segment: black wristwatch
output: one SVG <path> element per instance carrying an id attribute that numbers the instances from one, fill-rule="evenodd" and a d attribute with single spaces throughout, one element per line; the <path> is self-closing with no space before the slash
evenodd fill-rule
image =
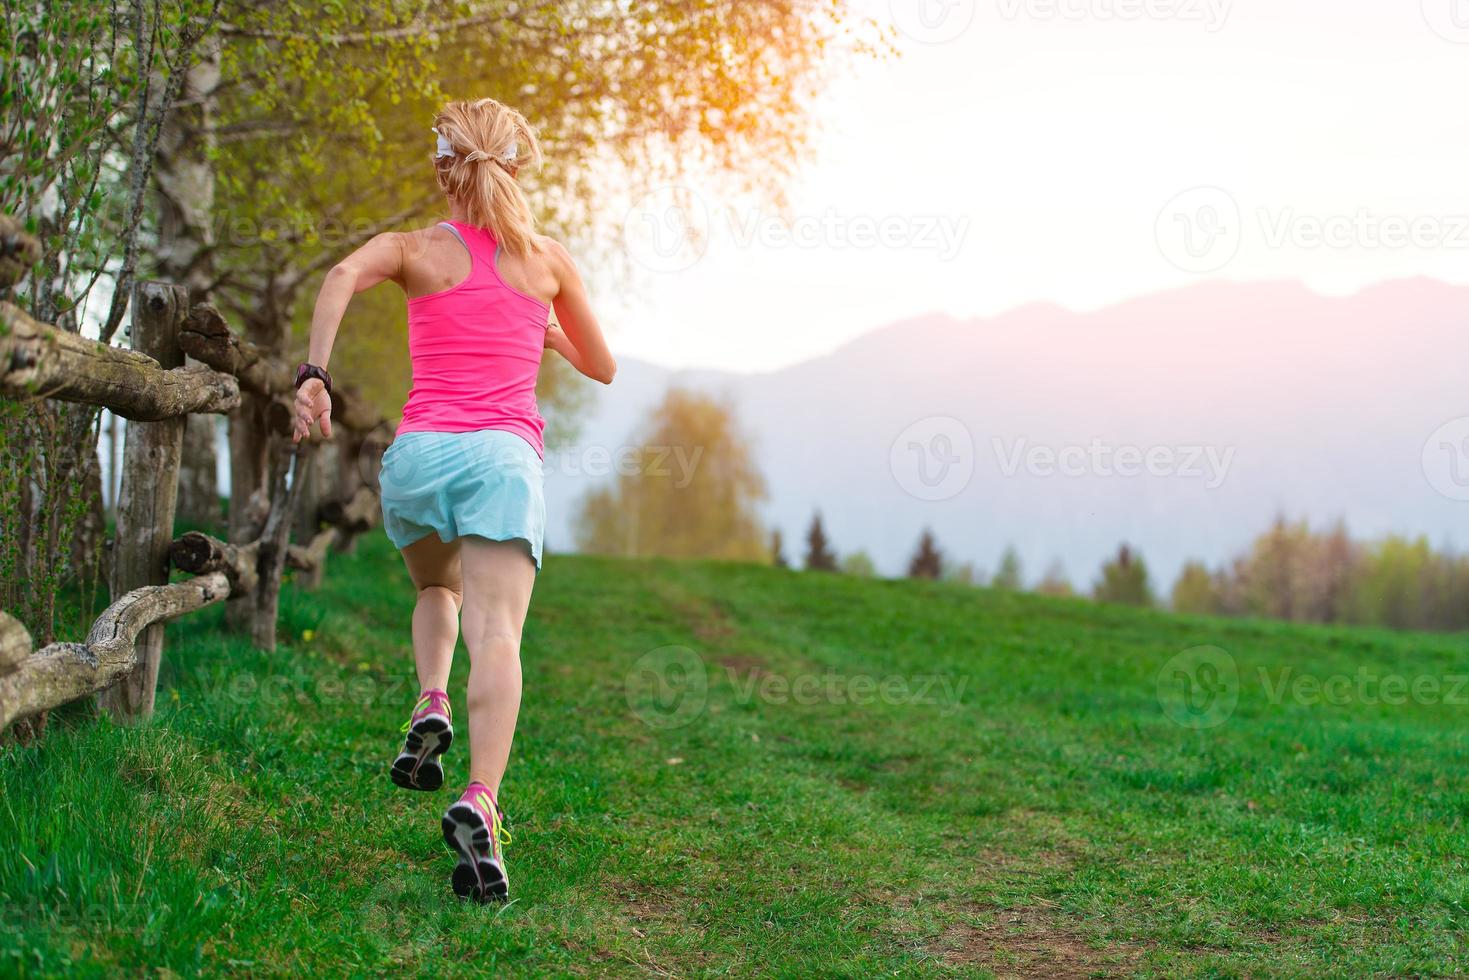
<path id="1" fill-rule="evenodd" d="M 298 391 L 306 380 L 313 378 L 320 379 L 324 384 L 326 392 L 330 395 L 332 388 L 332 380 L 326 369 L 312 364 L 302 362 L 297 368 L 295 382 L 295 387 Z"/>

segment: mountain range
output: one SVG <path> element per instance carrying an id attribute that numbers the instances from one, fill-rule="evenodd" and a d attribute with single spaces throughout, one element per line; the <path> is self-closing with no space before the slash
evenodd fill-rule
<path id="1" fill-rule="evenodd" d="M 785 535 L 788 557 L 799 562 L 808 523 L 818 509 L 837 551 L 866 550 L 883 574 L 901 574 L 923 528 L 931 528 L 947 559 L 993 570 L 1006 546 L 1015 546 L 1032 581 L 1057 561 L 1077 587 L 1088 587 L 1102 561 L 1126 541 L 1148 561 L 1156 585 L 1165 590 L 1190 557 L 1217 564 L 1240 552 L 1278 514 L 1346 524 L 1355 537 L 1421 533 L 1442 547 L 1469 544 L 1468 422 L 1469 360 L 1469 288 L 1418 278 L 1384 283 L 1347 297 L 1322 296 L 1295 282 L 1207 282 L 1082 313 L 1040 303 L 979 320 L 928 314 L 874 330 L 823 356 L 764 374 L 674 369 L 624 359 L 614 385 L 593 392 L 577 441 L 548 457 L 549 546 L 569 548 L 576 504 L 596 478 L 602 453 L 637 444 L 649 412 L 674 385 L 727 399 L 750 439 L 771 491 L 762 516 Z"/>

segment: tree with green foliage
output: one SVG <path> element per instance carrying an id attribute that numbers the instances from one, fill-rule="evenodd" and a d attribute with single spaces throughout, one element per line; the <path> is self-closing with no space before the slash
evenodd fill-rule
<path id="1" fill-rule="evenodd" d="M 1020 591 L 1024 590 L 1023 569 L 1021 560 L 1014 546 L 1007 546 L 1001 558 L 998 571 L 990 582 L 991 588 L 1002 591 Z"/>
<path id="2" fill-rule="evenodd" d="M 1391 535 L 1369 547 L 1364 555 L 1352 597 L 1351 615 L 1356 621 L 1398 629 L 1424 630 L 1444 627 L 1451 619 L 1442 615 L 1443 600 L 1449 597 L 1450 590 L 1443 587 L 1454 578 L 1450 572 L 1451 564 L 1436 554 L 1425 537 L 1410 539 Z M 1462 602 L 1465 596 L 1461 593 L 1458 599 Z"/>
<path id="3" fill-rule="evenodd" d="M 929 529 L 925 528 L 920 538 L 916 551 L 909 564 L 908 576 L 912 578 L 940 579 L 943 574 L 943 560 L 932 533 Z"/>
<path id="4" fill-rule="evenodd" d="M 982 585 L 982 574 L 971 561 L 961 563 L 950 563 L 945 566 L 943 572 L 943 580 L 971 587 Z"/>
<path id="5" fill-rule="evenodd" d="M 1115 558 L 1104 564 L 1099 580 L 1094 584 L 1093 597 L 1099 602 L 1144 607 L 1153 606 L 1154 598 L 1146 565 L 1141 556 L 1135 554 L 1127 544 L 1122 544 Z"/>
<path id="6" fill-rule="evenodd" d="M 230 0 L 225 11 L 219 84 L 212 93 L 217 249 L 211 294 L 257 344 L 286 354 L 302 345 L 311 292 L 332 263 L 376 234 L 441 218 L 443 206 L 430 163 L 433 112 L 447 99 L 492 95 L 520 109 L 539 130 L 548 156 L 545 172 L 520 175 L 545 230 L 573 244 L 583 259 L 608 257 L 628 205 L 646 189 L 707 179 L 750 188 L 773 198 L 803 154 L 814 98 L 843 56 L 877 50 L 881 34 L 837 5 L 647 2 L 633 8 L 588 0 L 513 2 L 509 0 L 375 0 L 366 4 L 320 5 Z M 339 380 L 357 386 L 390 418 L 400 408 L 409 383 L 404 311 L 394 295 L 379 292 L 355 300 L 332 367 Z M 246 406 L 231 429 L 237 500 L 270 484 L 262 468 L 263 414 Z M 555 357 L 548 357 L 538 390 L 554 441 L 585 396 L 585 385 Z M 248 538 L 243 516 L 235 514 L 231 534 Z"/>
<path id="7" fill-rule="evenodd" d="M 57 0 L 44 3 L 8 3 L 0 20 L 0 213 L 14 218 L 40 241 L 40 261 L 18 285 L 12 299 L 35 319 L 75 334 L 91 327 L 104 343 L 120 335 L 152 229 L 147 211 L 151 170 L 162 130 L 203 37 L 213 29 L 217 2 L 202 0 L 113 6 Z M 0 599 L 42 645 L 54 638 L 56 594 L 69 575 L 90 579 L 98 573 L 102 541 L 100 470 L 96 450 L 99 408 L 37 399 L 0 405 Z"/>
<path id="8" fill-rule="evenodd" d="M 698 394 L 672 388 L 649 418 L 649 433 L 632 456 L 632 462 L 611 486 L 593 490 L 584 498 L 576 523 L 576 540 L 580 550 L 600 554 L 767 561 L 766 536 L 757 516 L 758 506 L 767 498 L 766 485 L 730 406 Z"/>
<path id="9" fill-rule="evenodd" d="M 806 536 L 807 548 L 804 564 L 806 571 L 815 571 L 834 572 L 839 570 L 838 559 L 830 548 L 819 510 L 814 515 Z"/>
<path id="10" fill-rule="evenodd" d="M 842 557 L 840 564 L 840 569 L 843 574 L 864 578 L 871 578 L 876 576 L 875 564 L 866 551 L 859 549 Z"/>
<path id="11" fill-rule="evenodd" d="M 1366 544 L 1354 542 L 1341 520 L 1324 533 L 1313 530 L 1306 521 L 1279 517 L 1251 543 L 1249 549 L 1212 576 L 1196 561 L 1186 566 L 1173 590 L 1173 607 L 1179 611 L 1253 616 L 1305 622 L 1362 624 L 1408 630 L 1469 630 L 1469 556 L 1435 550 L 1426 539 L 1391 536 Z"/>
<path id="12" fill-rule="evenodd" d="M 1061 562 L 1057 560 L 1050 565 L 1035 590 L 1038 594 L 1056 597 L 1072 597 L 1076 594 L 1073 586 Z"/>
<path id="13" fill-rule="evenodd" d="M 1175 612 L 1211 615 L 1224 612 L 1224 602 L 1215 578 L 1203 563 L 1192 560 L 1185 565 L 1171 592 L 1171 607 Z"/>

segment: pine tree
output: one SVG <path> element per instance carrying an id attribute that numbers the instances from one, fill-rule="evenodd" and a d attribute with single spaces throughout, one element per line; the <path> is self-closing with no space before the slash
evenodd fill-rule
<path id="1" fill-rule="evenodd" d="M 1148 607 L 1153 605 L 1154 601 L 1147 568 L 1141 557 L 1137 555 L 1124 543 L 1120 548 L 1117 557 L 1103 566 L 1101 579 L 1094 585 L 1094 598 L 1099 602 Z"/>
<path id="2" fill-rule="evenodd" d="M 819 511 L 815 514 L 807 536 L 807 554 L 805 560 L 805 568 L 809 571 L 824 571 L 833 572 L 839 570 L 835 554 L 830 549 Z"/>
<path id="3" fill-rule="evenodd" d="M 1020 591 L 1024 589 L 1022 563 L 1014 547 L 1009 545 L 1002 556 L 999 568 L 991 583 L 992 588 L 1004 591 Z"/>
<path id="4" fill-rule="evenodd" d="M 910 578 L 920 578 L 937 579 L 941 577 L 943 570 L 942 554 L 937 548 L 934 538 L 930 530 L 924 529 L 916 551 L 910 563 L 908 574 Z"/>

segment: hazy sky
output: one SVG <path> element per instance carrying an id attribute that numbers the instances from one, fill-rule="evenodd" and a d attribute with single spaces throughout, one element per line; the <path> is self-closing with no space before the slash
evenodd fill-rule
<path id="1" fill-rule="evenodd" d="M 752 370 L 776 367 L 821 354 L 874 327 L 930 311 L 981 316 L 1042 299 L 1081 309 L 1206 278 L 1300 278 L 1321 292 L 1343 293 L 1381 279 L 1420 275 L 1469 282 L 1469 112 L 1469 0 L 1031 0 L 853 0 L 861 12 L 898 28 L 898 57 L 859 64 L 823 96 L 814 158 L 800 171 L 784 215 L 694 189 L 692 195 L 655 194 L 629 211 L 624 239 L 641 273 L 633 295 L 600 297 L 618 352 L 670 365 Z M 679 237 L 685 221 L 704 231 L 702 240 Z"/>

